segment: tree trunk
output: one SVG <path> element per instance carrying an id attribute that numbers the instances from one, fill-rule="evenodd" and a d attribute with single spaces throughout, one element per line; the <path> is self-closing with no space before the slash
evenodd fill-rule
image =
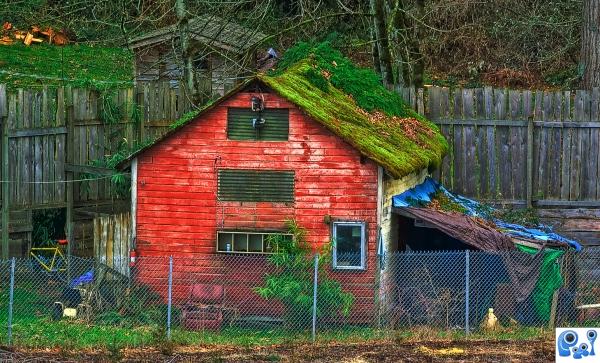
<path id="1" fill-rule="evenodd" d="M 423 86 L 425 66 L 425 59 L 420 50 L 421 29 L 420 25 L 413 17 L 422 19 L 424 15 L 424 0 L 416 0 L 414 3 L 414 8 L 412 16 L 408 15 L 409 9 L 405 1 L 400 0 L 396 0 L 393 12 L 392 23 L 393 30 L 397 40 L 397 55 L 399 66 L 399 74 L 400 74 L 405 86 L 413 86 L 419 88 Z"/>
<path id="2" fill-rule="evenodd" d="M 583 13 L 582 40 L 580 62 L 583 68 L 583 88 L 588 89 L 595 87 L 600 87 L 600 0 L 584 0 Z"/>
<path id="3" fill-rule="evenodd" d="M 185 0 L 176 0 L 175 8 L 178 20 L 178 28 L 181 46 L 181 55 L 183 63 L 184 79 L 186 87 L 192 101 L 195 102 L 198 95 L 195 79 L 195 75 L 193 63 L 193 54 L 190 42 L 188 17 Z"/>
<path id="4" fill-rule="evenodd" d="M 391 59 L 391 52 L 389 46 L 389 40 L 386 26 L 385 7 L 384 0 L 370 0 L 371 10 L 373 17 L 373 26 L 375 34 L 375 44 L 377 44 L 378 54 L 383 81 L 387 85 L 391 85 L 394 83 Z"/>

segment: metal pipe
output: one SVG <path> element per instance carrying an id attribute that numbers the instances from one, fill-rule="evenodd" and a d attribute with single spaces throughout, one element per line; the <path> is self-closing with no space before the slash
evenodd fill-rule
<path id="1" fill-rule="evenodd" d="M 12 327 L 13 309 L 14 287 L 15 269 L 16 259 L 13 257 L 11 260 L 10 282 L 9 295 L 8 319 L 7 334 L 7 345 L 11 347 L 12 341 Z"/>
<path id="2" fill-rule="evenodd" d="M 312 341 L 315 342 L 316 336 L 316 329 L 317 307 L 317 299 L 318 277 L 318 273 L 319 255 L 317 254 L 315 255 L 314 268 L 314 273 L 313 296 L 313 301 L 312 324 Z"/>
<path id="3" fill-rule="evenodd" d="M 469 250 L 466 250 L 465 255 L 465 332 L 467 336 L 469 333 L 469 320 L 470 308 L 469 304 L 470 296 L 470 257 Z"/>
<path id="4" fill-rule="evenodd" d="M 174 257 L 170 256 L 169 263 L 168 287 L 168 299 L 167 320 L 167 339 L 171 340 L 171 322 L 172 300 L 172 285 L 173 263 L 173 258 Z"/>

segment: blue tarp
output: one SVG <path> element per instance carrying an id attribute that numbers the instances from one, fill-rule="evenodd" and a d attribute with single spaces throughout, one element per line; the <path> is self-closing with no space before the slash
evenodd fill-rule
<path id="1" fill-rule="evenodd" d="M 402 207 L 421 206 L 430 202 L 432 196 L 438 192 L 442 192 L 453 201 L 459 204 L 466 210 L 465 214 L 470 216 L 483 218 L 493 221 L 500 231 L 511 236 L 538 240 L 543 241 L 553 240 L 566 243 L 579 252 L 583 248 L 578 242 L 564 237 L 552 232 L 551 227 L 546 225 L 539 225 L 535 228 L 530 228 L 520 225 L 506 222 L 494 217 L 492 213 L 493 209 L 476 201 L 450 192 L 434 180 L 428 177 L 424 182 L 392 198 L 393 207 L 402 208 Z"/>

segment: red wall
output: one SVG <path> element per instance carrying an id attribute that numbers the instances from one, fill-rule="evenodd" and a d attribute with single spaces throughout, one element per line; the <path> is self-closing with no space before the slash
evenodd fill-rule
<path id="1" fill-rule="evenodd" d="M 249 107 L 252 94 L 241 92 L 229 99 L 142 154 L 138 157 L 137 206 L 137 247 L 139 256 L 153 256 L 198 257 L 216 253 L 216 229 L 284 229 L 284 219 L 293 218 L 308 231 L 308 240 L 316 246 L 330 242 L 330 226 L 324 223 L 324 217 L 329 214 L 333 219 L 366 221 L 368 234 L 367 271 L 335 271 L 334 276 L 355 286 L 364 284 L 372 285 L 375 274 L 377 191 L 377 165 L 369 160 L 361 160 L 360 154 L 346 143 L 286 101 L 274 94 L 264 94 L 266 108 L 289 108 L 290 122 L 289 140 L 284 142 L 240 141 L 227 140 L 227 107 Z M 216 202 L 217 172 L 218 168 L 288 170 L 295 170 L 295 203 Z M 191 264 L 185 270 L 201 274 L 202 267 Z M 368 291 L 356 291 L 356 295 L 373 295 Z"/>

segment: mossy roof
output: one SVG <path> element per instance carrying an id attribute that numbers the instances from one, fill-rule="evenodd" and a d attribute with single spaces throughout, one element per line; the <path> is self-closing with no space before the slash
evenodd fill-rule
<path id="1" fill-rule="evenodd" d="M 374 76 L 373 71 L 356 67 L 345 58 L 336 58 L 330 62 L 327 58 L 317 58 L 313 52 L 306 57 L 287 65 L 274 72 L 260 73 L 250 80 L 202 110 L 194 117 L 187 116 L 183 122 L 176 121 L 173 128 L 156 142 L 165 138 L 244 88 L 253 81 L 262 83 L 281 96 L 294 104 L 316 121 L 347 142 L 365 156 L 385 168 L 388 173 L 395 177 L 402 177 L 425 168 L 432 170 L 439 166 L 448 148 L 448 144 L 436 125 L 418 114 L 404 103 L 397 94 L 390 92 L 377 82 L 365 83 L 364 80 Z M 133 154 L 129 159 L 153 145 L 150 145 Z M 339 88 L 352 88 L 352 93 L 346 92 Z"/>

